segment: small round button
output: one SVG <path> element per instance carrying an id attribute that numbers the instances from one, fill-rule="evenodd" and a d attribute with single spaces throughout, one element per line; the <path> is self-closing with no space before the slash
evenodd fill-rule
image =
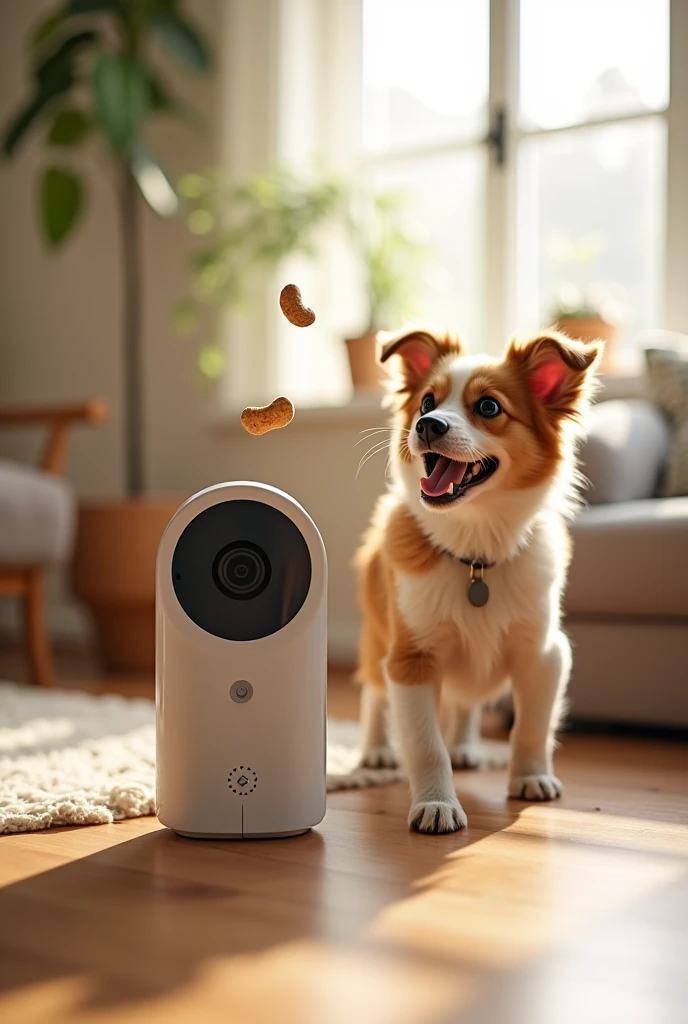
<path id="1" fill-rule="evenodd" d="M 238 680 L 230 687 L 230 696 L 233 701 L 237 703 L 246 703 L 253 697 L 253 686 L 246 680 Z"/>

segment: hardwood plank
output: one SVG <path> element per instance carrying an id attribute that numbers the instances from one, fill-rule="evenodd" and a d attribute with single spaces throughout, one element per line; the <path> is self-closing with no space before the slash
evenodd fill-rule
<path id="1" fill-rule="evenodd" d="M 0 1019 L 4 1024 L 221 1021 L 242 1024 L 448 1024 L 455 1021 L 489 1024 L 571 1024 L 577 1022 L 684 1024 L 687 1004 L 688 808 L 686 747 L 680 743 L 564 735 L 557 765 L 567 787 L 563 800 L 550 805 L 530 805 L 505 799 L 505 772 L 456 773 L 456 785 L 469 815 L 469 829 L 453 836 L 428 837 L 406 832 L 406 785 L 331 794 L 324 824 L 308 835 L 280 841 L 195 841 L 175 836 L 153 818 L 0 838 Z M 355 714 L 356 697 L 342 676 L 332 682 L 333 702 L 340 714 Z M 115 686 L 92 675 L 92 688 Z"/>

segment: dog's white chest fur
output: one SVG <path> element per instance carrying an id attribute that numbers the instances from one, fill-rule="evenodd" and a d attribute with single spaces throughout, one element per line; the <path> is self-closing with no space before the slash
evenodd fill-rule
<path id="1" fill-rule="evenodd" d="M 443 555 L 433 569 L 421 576 L 400 572 L 395 573 L 398 606 L 405 623 L 422 649 L 432 653 L 438 660 L 447 684 L 470 700 L 485 697 L 506 683 L 513 644 L 518 643 L 516 625 L 532 629 L 545 640 L 547 632 L 559 627 L 559 603 L 564 574 L 565 553 L 561 544 L 561 528 L 545 519 L 536 526 L 526 547 L 510 560 L 498 563 L 485 571 L 484 578 L 489 588 L 489 600 L 483 607 L 473 607 L 468 598 L 470 567 L 449 555 Z"/>

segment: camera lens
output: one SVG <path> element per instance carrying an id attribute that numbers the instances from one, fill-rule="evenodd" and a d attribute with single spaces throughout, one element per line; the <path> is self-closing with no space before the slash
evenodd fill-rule
<path id="1" fill-rule="evenodd" d="M 264 591 L 270 582 L 271 574 L 271 566 L 267 555 L 259 546 L 249 541 L 237 541 L 221 549 L 217 554 L 213 562 L 212 573 L 214 583 L 222 593 L 234 599 L 245 600 L 254 598 Z"/>

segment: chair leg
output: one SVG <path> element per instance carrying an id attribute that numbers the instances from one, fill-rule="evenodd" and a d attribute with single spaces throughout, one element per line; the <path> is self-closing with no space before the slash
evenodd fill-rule
<path id="1" fill-rule="evenodd" d="M 52 686 L 54 681 L 50 645 L 45 626 L 45 575 L 43 570 L 31 570 L 28 575 L 27 588 L 24 599 L 25 644 L 34 683 L 44 686 Z"/>

